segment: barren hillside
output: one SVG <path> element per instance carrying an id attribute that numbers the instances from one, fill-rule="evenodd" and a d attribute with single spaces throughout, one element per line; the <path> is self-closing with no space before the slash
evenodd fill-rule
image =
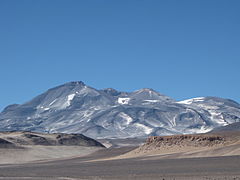
<path id="1" fill-rule="evenodd" d="M 51 160 L 56 159 L 77 157 L 84 156 L 91 153 L 104 148 L 102 144 L 95 140 L 80 134 L 47 134 L 28 132 L 4 132 L 0 134 L 0 164 L 11 163 L 9 164 L 16 163 L 23 163 L 32 161 L 47 160 Z"/>
<path id="2" fill-rule="evenodd" d="M 226 132 L 224 133 L 203 134 L 191 135 L 185 135 L 163 136 L 155 136 L 149 137 L 143 145 L 130 152 L 116 158 L 129 158 L 143 156 L 152 156 L 160 158 L 176 158 L 199 157 L 223 156 L 236 155 L 240 155 L 240 132 Z"/>

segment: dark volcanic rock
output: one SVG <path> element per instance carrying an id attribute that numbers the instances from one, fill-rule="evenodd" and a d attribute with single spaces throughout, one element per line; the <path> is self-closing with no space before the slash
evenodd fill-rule
<path id="1" fill-rule="evenodd" d="M 28 134 L 23 134 L 23 136 L 31 140 L 29 141 L 31 142 L 35 145 L 54 145 L 56 144 L 50 141 L 51 140 L 44 138 L 46 137 L 42 137 L 34 134 L 30 134 L 26 133 Z"/>
<path id="2" fill-rule="evenodd" d="M 81 134 L 65 134 L 61 133 L 53 134 L 49 134 L 30 132 L 0 132 L 0 137 L 3 136 L 0 139 L 0 147 L 8 147 L 13 146 L 20 147 L 26 145 L 32 145 L 53 146 L 86 146 L 105 147 L 101 143 L 91 138 L 85 136 Z"/>
<path id="3" fill-rule="evenodd" d="M 12 143 L 4 139 L 0 138 L 0 148 L 16 148 L 16 146 Z"/>
<path id="4" fill-rule="evenodd" d="M 70 146 L 68 145 L 74 146 L 72 145 L 83 146 L 94 146 L 105 147 L 102 144 L 95 140 L 87 137 L 81 134 L 58 134 L 56 138 L 57 139 L 57 143 L 61 145 L 66 145 Z"/>

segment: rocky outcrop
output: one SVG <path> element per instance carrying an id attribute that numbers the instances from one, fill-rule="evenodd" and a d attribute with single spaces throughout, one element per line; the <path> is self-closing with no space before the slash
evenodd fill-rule
<path id="1" fill-rule="evenodd" d="M 81 134 L 59 134 L 56 136 L 57 144 L 62 145 L 69 145 L 67 146 L 71 145 L 74 146 L 72 145 L 83 146 L 95 146 L 104 147 L 101 143 L 95 140 L 85 136 Z"/>
<path id="2" fill-rule="evenodd" d="M 221 136 L 215 135 L 177 135 L 173 136 L 153 136 L 148 138 L 144 146 L 166 147 L 167 146 L 193 146 L 197 147 L 202 146 L 212 146 L 217 144 L 221 144 L 225 143 L 225 138 Z"/>
<path id="3" fill-rule="evenodd" d="M 12 143 L 4 139 L 0 138 L 0 148 L 16 148 L 16 146 Z"/>
<path id="4" fill-rule="evenodd" d="M 101 143 L 95 140 L 85 136 L 81 134 L 65 134 L 61 133 L 53 134 L 48 134 L 29 132 L 4 132 L 0 133 L 0 148 L 5 147 L 20 147 L 26 145 L 32 145 L 53 146 L 84 146 L 88 147 L 91 146 L 100 147 L 104 147 Z"/>

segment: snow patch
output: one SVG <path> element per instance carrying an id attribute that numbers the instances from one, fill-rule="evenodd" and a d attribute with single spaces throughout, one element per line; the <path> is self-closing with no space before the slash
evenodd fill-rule
<path id="1" fill-rule="evenodd" d="M 90 111 L 92 110 L 83 112 L 83 118 L 88 118 L 89 117 L 94 113 L 96 112 L 94 111 Z"/>
<path id="2" fill-rule="evenodd" d="M 146 102 L 156 103 L 160 101 L 158 100 L 143 100 Z"/>
<path id="3" fill-rule="evenodd" d="M 50 106 L 55 103 L 57 99 L 56 99 L 52 101 L 49 105 Z"/>
<path id="4" fill-rule="evenodd" d="M 207 127 L 203 126 L 199 129 L 194 128 L 196 129 L 190 129 L 187 131 L 188 132 L 183 134 L 190 134 L 188 133 L 192 134 L 205 133 L 206 133 L 212 130 L 214 128 L 210 127 Z"/>
<path id="5" fill-rule="evenodd" d="M 71 102 L 75 96 L 75 94 L 72 94 L 68 95 L 66 104 L 67 106 L 66 107 L 70 106 L 71 104 Z"/>
<path id="6" fill-rule="evenodd" d="M 176 103 L 183 104 L 191 104 L 197 102 L 203 102 L 205 98 L 203 97 L 196 97 L 198 98 L 194 98 L 181 101 L 180 101 Z"/>
<path id="7" fill-rule="evenodd" d="M 229 124 L 225 121 L 223 116 L 221 112 L 218 111 L 219 107 L 218 106 L 210 105 L 202 104 L 198 104 L 197 106 L 206 110 L 210 113 L 211 116 L 210 117 L 212 121 L 222 126 L 228 125 Z"/>
<path id="8" fill-rule="evenodd" d="M 41 106 L 39 107 L 38 105 L 37 109 L 41 109 L 41 111 L 45 111 L 50 109 L 51 108 L 47 108 L 43 106 Z"/>
<path id="9" fill-rule="evenodd" d="M 74 98 L 75 94 L 70 94 L 72 95 L 68 95 L 68 101 L 70 101 Z"/>
<path id="10" fill-rule="evenodd" d="M 126 125 L 129 125 L 133 120 L 130 116 L 122 112 L 118 114 L 120 115 L 119 116 L 126 120 Z"/>
<path id="11" fill-rule="evenodd" d="M 151 98 L 152 96 L 152 91 L 149 91 L 149 94 Z"/>
<path id="12" fill-rule="evenodd" d="M 67 96 L 65 102 L 57 108 L 62 109 L 66 108 L 71 105 L 71 101 L 72 101 L 76 94 L 74 93 L 75 94 L 71 94 Z"/>
<path id="13" fill-rule="evenodd" d="M 130 98 L 118 98 L 118 103 L 121 104 L 128 104 L 130 100 Z"/>
<path id="14" fill-rule="evenodd" d="M 138 123 L 136 123 L 135 126 L 136 126 L 144 131 L 146 134 L 150 134 L 153 130 L 153 129 L 148 127 L 145 125 Z"/>
<path id="15" fill-rule="evenodd" d="M 213 121 L 221 125 L 221 126 L 225 126 L 229 124 L 224 120 L 224 119 L 223 115 L 219 112 L 216 111 L 212 109 L 207 111 L 211 114 L 211 117 L 210 117 L 212 121 Z"/>

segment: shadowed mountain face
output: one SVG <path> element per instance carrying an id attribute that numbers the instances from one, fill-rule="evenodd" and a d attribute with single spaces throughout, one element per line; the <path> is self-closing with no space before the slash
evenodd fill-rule
<path id="1" fill-rule="evenodd" d="M 111 88 L 102 90 L 97 90 L 86 85 L 82 82 L 71 82 L 51 89 L 28 102 L 17 106 L 17 104 L 6 107 L 0 115 L 0 131 L 31 131 L 53 133 L 57 132 L 66 133 L 80 133 L 93 138 L 119 138 L 144 137 L 154 135 L 188 134 L 206 132 L 218 127 L 223 126 L 240 121 L 240 104 L 231 100 L 213 97 L 200 97 L 178 102 L 151 89 L 141 89 L 137 91 L 128 93 L 126 92 L 120 92 Z"/>

